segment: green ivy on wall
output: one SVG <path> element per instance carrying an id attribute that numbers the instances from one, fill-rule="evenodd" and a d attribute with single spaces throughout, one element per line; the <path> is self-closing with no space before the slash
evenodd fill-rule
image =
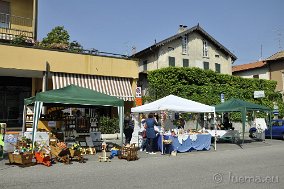
<path id="1" fill-rule="evenodd" d="M 203 70 L 199 68 L 185 68 L 170 67 L 148 72 L 148 84 L 149 82 L 148 94 L 144 97 L 144 101 L 153 101 L 171 94 L 195 101 L 209 105 L 213 105 L 220 104 L 220 95 L 222 92 L 225 96 L 225 100 L 228 100 L 232 98 L 236 98 L 273 108 L 273 102 L 277 103 L 279 107 L 279 116 L 283 118 L 284 111 L 284 107 L 281 93 L 275 92 L 276 84 L 278 84 L 274 81 L 259 79 L 255 79 L 241 78 L 241 77 L 224 74 L 218 74 L 211 70 Z M 265 93 L 265 97 L 254 99 L 254 91 L 261 91 L 262 89 Z M 234 118 L 238 120 L 239 115 Z"/>

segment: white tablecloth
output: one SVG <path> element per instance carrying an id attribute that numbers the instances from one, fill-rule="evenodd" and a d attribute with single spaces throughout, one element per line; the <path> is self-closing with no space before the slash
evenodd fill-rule
<path id="1" fill-rule="evenodd" d="M 239 132 L 236 130 L 216 130 L 217 136 L 218 138 L 231 137 L 231 138 L 234 137 L 239 137 Z M 215 135 L 215 130 L 205 130 L 210 134 L 211 134 L 212 137 L 216 136 Z"/>

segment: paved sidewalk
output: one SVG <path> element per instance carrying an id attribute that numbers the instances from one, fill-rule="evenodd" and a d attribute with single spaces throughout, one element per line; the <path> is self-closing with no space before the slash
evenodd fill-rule
<path id="1" fill-rule="evenodd" d="M 258 148 L 270 146 L 275 145 L 283 145 L 284 141 L 283 140 L 267 139 L 266 140 L 262 142 L 260 141 L 256 141 L 247 139 L 244 144 L 240 145 L 231 143 L 217 143 L 217 149 L 215 152 L 214 147 L 212 143 L 211 148 L 209 151 L 195 151 L 183 153 L 177 153 L 177 157 L 182 156 L 195 155 L 207 153 L 216 153 L 224 151 L 232 151 L 246 149 Z M 150 158 L 167 158 L 171 156 L 168 154 L 163 154 L 159 151 L 152 155 L 153 154 L 146 154 L 146 152 L 137 151 L 139 159 Z M 97 154 L 93 155 L 87 155 L 83 156 L 87 159 L 87 163 L 90 162 L 98 162 L 98 157 L 103 154 L 101 152 L 97 152 Z M 4 159 L 0 159 L 0 170 L 3 169 L 9 168 L 9 162 L 7 158 L 7 157 Z M 118 140 L 113 140 L 109 141 L 105 141 L 108 143 L 118 144 L 122 141 Z M 120 161 L 125 161 L 118 159 L 116 155 L 111 161 L 113 162 Z M 57 163 L 52 166 L 57 166 L 61 164 L 62 163 Z M 74 161 L 72 162 L 75 164 L 79 164 L 78 162 Z M 107 152 L 107 156 L 108 156 L 112 153 L 108 152 Z M 12 165 L 13 167 L 17 165 Z"/>

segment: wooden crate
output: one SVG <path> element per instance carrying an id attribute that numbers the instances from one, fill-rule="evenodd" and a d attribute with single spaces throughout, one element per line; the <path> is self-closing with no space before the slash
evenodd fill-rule
<path id="1" fill-rule="evenodd" d="M 9 160 L 10 164 L 14 164 L 12 163 L 24 165 L 31 164 L 32 162 L 33 154 L 31 153 L 24 153 L 18 154 L 8 153 Z"/>
<path id="2" fill-rule="evenodd" d="M 122 148 L 118 156 L 119 159 L 127 159 L 127 161 L 136 160 L 138 160 L 137 151 L 136 147 L 134 146 L 136 145 L 132 145 L 129 147 L 124 147 L 126 146 L 122 147 Z"/>
<path id="3" fill-rule="evenodd" d="M 68 155 L 61 157 L 60 158 L 59 154 L 62 150 L 60 147 L 51 145 L 50 147 L 51 151 L 51 156 L 55 156 L 55 160 L 61 161 L 66 164 L 69 164 L 70 162 L 69 156 Z"/>
<path id="4" fill-rule="evenodd" d="M 69 149 L 70 153 L 70 158 L 77 158 L 78 161 L 81 161 L 83 159 L 82 152 L 79 150 Z"/>

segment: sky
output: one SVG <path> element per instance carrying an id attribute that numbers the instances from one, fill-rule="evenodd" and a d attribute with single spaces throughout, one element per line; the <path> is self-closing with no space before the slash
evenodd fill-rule
<path id="1" fill-rule="evenodd" d="M 80 0 L 39 0 L 38 15 L 38 40 L 42 40 L 55 26 L 63 26 L 68 31 L 71 41 L 76 40 L 86 49 L 94 48 L 102 52 L 107 52 L 127 55 L 131 55 L 131 51 L 132 47 L 136 47 L 136 51 L 138 52 L 154 44 L 155 40 L 158 42 L 176 34 L 180 24 L 185 25 L 190 28 L 199 24 L 208 33 L 238 57 L 234 65 L 244 64 L 253 62 L 267 58 L 277 52 L 284 49 L 284 24 L 283 20 L 284 16 L 284 0 Z"/>

